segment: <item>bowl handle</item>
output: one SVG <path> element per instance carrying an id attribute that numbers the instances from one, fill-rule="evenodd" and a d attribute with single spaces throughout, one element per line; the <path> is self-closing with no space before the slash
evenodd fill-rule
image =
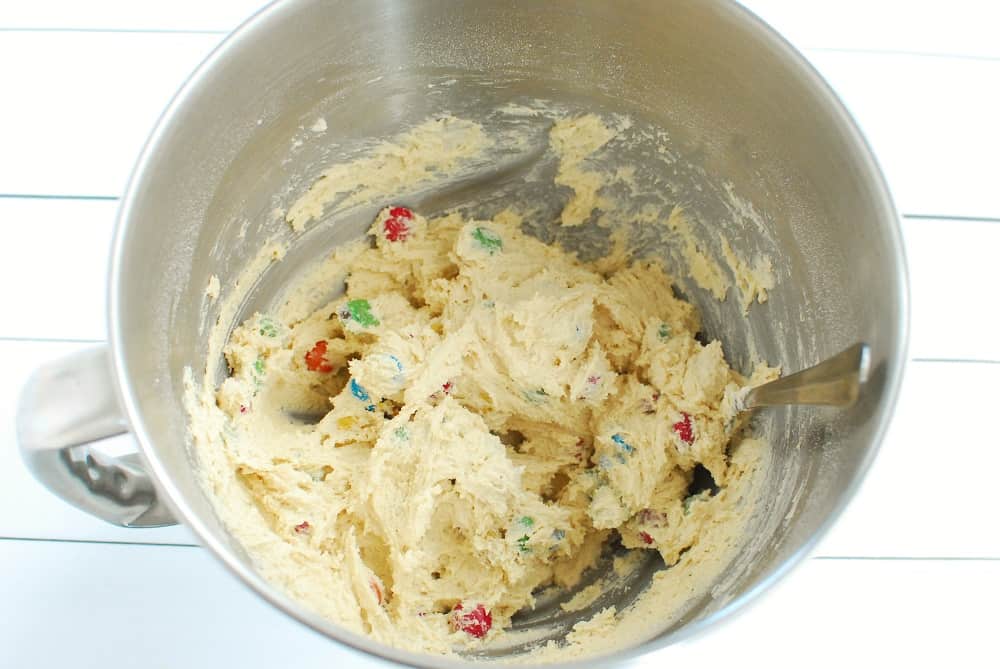
<path id="1" fill-rule="evenodd" d="M 44 365 L 34 372 L 22 390 L 16 415 L 17 433 L 21 454 L 28 468 L 39 481 L 68 503 L 112 524 L 128 527 L 157 527 L 176 524 L 172 514 L 159 497 L 140 452 L 117 456 L 107 455 L 92 447 L 95 441 L 127 432 L 129 428 L 116 396 L 107 346 L 78 352 Z"/>

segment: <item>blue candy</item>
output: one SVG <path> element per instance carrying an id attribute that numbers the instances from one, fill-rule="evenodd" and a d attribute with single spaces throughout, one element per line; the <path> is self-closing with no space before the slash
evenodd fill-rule
<path id="1" fill-rule="evenodd" d="M 354 396 L 359 400 L 363 402 L 370 402 L 370 397 L 368 393 L 353 377 L 350 382 L 350 390 L 353 396 Z M 370 404 L 365 407 L 367 411 L 374 412 L 375 408 L 373 404 Z"/>
<path id="2" fill-rule="evenodd" d="M 626 453 L 631 454 L 634 450 L 633 446 L 626 442 L 622 435 L 616 433 L 610 438 L 617 446 Z"/>

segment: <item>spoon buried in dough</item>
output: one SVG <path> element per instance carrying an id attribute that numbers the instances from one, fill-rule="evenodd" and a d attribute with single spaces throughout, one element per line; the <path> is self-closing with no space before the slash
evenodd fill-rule
<path id="1" fill-rule="evenodd" d="M 814 366 L 753 388 L 749 388 L 736 398 L 735 407 L 738 413 L 765 406 L 792 405 L 822 405 L 844 407 L 852 405 L 857 399 L 862 385 L 867 381 L 870 370 L 870 347 L 864 343 L 857 343 L 840 353 Z"/>
<path id="2" fill-rule="evenodd" d="M 815 365 L 788 376 L 751 388 L 746 388 L 733 400 L 736 414 L 767 406 L 796 405 L 819 405 L 847 407 L 853 404 L 858 398 L 861 386 L 868 380 L 870 369 L 870 346 L 858 342 L 842 352 Z M 315 424 L 324 417 L 324 413 L 286 412 L 287 416 L 295 422 L 306 424 Z"/>

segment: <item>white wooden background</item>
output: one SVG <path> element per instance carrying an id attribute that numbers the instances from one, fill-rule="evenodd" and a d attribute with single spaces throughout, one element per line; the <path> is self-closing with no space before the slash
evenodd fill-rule
<path id="1" fill-rule="evenodd" d="M 882 162 L 898 202 L 912 275 L 913 319 L 912 357 L 895 421 L 870 477 L 843 519 L 808 561 L 750 611 L 713 633 L 638 660 L 630 666 L 654 667 L 695 662 L 830 666 L 891 660 L 895 666 L 997 666 L 995 613 L 1000 596 L 1000 438 L 994 424 L 998 414 L 1000 243 L 1000 3 L 995 0 L 746 0 L 746 4 L 801 48 L 852 109 Z M 0 667 L 166 667 L 375 666 L 272 610 L 223 571 L 183 527 L 129 532 L 95 520 L 54 498 L 28 475 L 17 454 L 13 419 L 17 393 L 27 375 L 39 362 L 104 340 L 104 275 L 115 209 L 134 158 L 159 112 L 189 71 L 234 27 L 257 8 L 261 0 L 3 0 L 0 4 L 0 227 L 4 241 L 0 269 L 0 596 Z"/>

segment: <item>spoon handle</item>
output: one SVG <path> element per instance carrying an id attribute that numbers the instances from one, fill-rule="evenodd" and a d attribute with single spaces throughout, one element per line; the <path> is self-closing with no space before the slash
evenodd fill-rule
<path id="1" fill-rule="evenodd" d="M 740 412 L 763 406 L 790 405 L 824 405 L 846 407 L 854 403 L 859 395 L 861 385 L 867 380 L 870 369 L 870 347 L 864 343 L 857 343 L 840 353 L 814 366 L 751 389 L 747 392 L 739 406 Z"/>

